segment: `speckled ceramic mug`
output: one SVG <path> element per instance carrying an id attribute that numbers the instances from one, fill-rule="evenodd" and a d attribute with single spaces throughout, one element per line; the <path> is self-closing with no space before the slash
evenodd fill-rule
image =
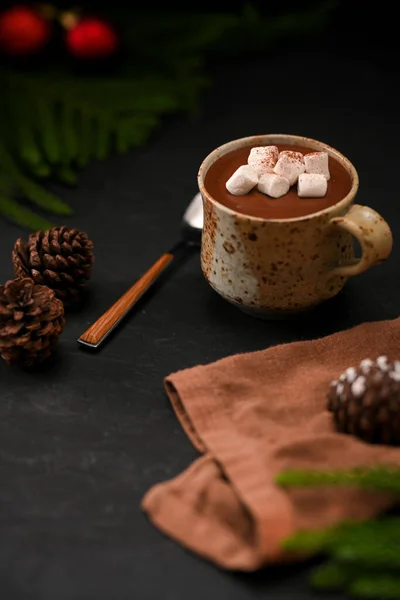
<path id="1" fill-rule="evenodd" d="M 211 287 L 227 300 L 240 308 L 257 316 L 270 317 L 295 313 L 310 308 L 338 294 L 348 279 L 383 261 L 389 256 L 392 246 L 392 235 L 389 226 L 379 214 L 369 207 L 353 204 L 358 189 L 359 181 L 356 169 L 348 159 L 335 149 L 319 141 L 299 136 L 280 134 L 271 134 L 238 139 L 222 145 L 209 154 L 200 166 L 198 182 L 203 201 L 204 215 L 201 256 L 202 270 Z M 227 208 L 210 195 L 204 185 L 205 176 L 209 168 L 223 155 L 238 148 L 277 144 L 288 144 L 296 146 L 305 146 L 315 151 L 325 151 L 339 162 L 348 172 L 352 183 L 350 191 L 340 202 L 319 212 L 300 217 L 285 219 L 266 219 L 242 214 Z M 353 236 L 358 240 L 361 250 L 361 258 L 354 257 Z"/>

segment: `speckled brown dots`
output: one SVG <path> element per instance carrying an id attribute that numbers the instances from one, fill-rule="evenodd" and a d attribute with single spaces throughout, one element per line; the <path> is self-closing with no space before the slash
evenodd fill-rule
<path id="1" fill-rule="evenodd" d="M 230 242 L 226 241 L 223 243 L 223 247 L 225 251 L 229 254 L 232 254 L 236 252 L 235 248 Z"/>
<path id="2" fill-rule="evenodd" d="M 216 234 L 216 224 L 217 222 L 215 206 L 209 201 L 203 199 L 204 223 L 202 235 L 202 252 L 201 263 L 203 272 L 207 279 L 208 278 L 212 267 Z"/>

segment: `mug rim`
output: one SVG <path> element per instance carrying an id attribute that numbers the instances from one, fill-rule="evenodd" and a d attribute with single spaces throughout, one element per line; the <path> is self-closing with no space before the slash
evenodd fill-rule
<path id="1" fill-rule="evenodd" d="M 205 157 L 200 165 L 197 178 L 199 190 L 202 196 L 219 207 L 222 211 L 240 218 L 263 222 L 278 222 L 276 223 L 307 221 L 319 216 L 333 212 L 337 212 L 337 209 L 344 208 L 352 202 L 358 190 L 359 184 L 359 177 L 356 169 L 349 159 L 335 148 L 324 142 L 303 136 L 288 134 L 270 134 L 253 135 L 235 139 L 218 146 Z M 236 211 L 226 206 L 211 196 L 205 187 L 204 182 L 205 176 L 211 166 L 220 158 L 229 152 L 238 148 L 257 146 L 268 145 L 268 142 L 272 144 L 290 144 L 302 146 L 311 145 L 313 150 L 327 151 L 329 155 L 333 156 L 346 170 L 350 176 L 352 184 L 348 194 L 338 202 L 322 210 L 298 217 L 282 218 L 268 218 L 251 215 Z"/>

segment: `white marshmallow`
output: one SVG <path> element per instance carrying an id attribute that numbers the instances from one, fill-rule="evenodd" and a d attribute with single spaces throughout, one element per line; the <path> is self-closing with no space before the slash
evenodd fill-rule
<path id="1" fill-rule="evenodd" d="M 304 155 L 304 160 L 306 173 L 310 173 L 321 174 L 325 176 L 328 181 L 330 179 L 329 164 L 329 160 L 327 152 L 313 152 Z"/>
<path id="2" fill-rule="evenodd" d="M 327 189 L 327 181 L 324 175 L 320 174 L 310 173 L 303 173 L 299 175 L 298 182 L 298 197 L 321 197 L 325 196 Z"/>
<path id="3" fill-rule="evenodd" d="M 258 182 L 258 176 L 254 170 L 248 165 L 242 165 L 231 176 L 226 183 L 226 188 L 231 194 L 236 195 L 244 195 L 248 193 Z"/>
<path id="4" fill-rule="evenodd" d="M 290 151 L 281 151 L 278 160 L 273 170 L 276 174 L 285 177 L 289 182 L 290 186 L 296 183 L 300 174 L 305 172 L 305 165 L 303 160 L 303 156 L 300 152 Z"/>
<path id="5" fill-rule="evenodd" d="M 248 164 L 253 168 L 256 173 L 260 176 L 265 173 L 272 173 L 279 156 L 279 149 L 275 146 L 272 145 L 268 146 L 255 147 L 251 149 L 249 155 L 248 160 Z"/>
<path id="6" fill-rule="evenodd" d="M 274 198 L 278 198 L 284 195 L 288 192 L 290 187 L 289 182 L 286 178 L 278 175 L 274 173 L 264 173 L 260 178 L 258 185 L 258 190 L 263 193 Z"/>

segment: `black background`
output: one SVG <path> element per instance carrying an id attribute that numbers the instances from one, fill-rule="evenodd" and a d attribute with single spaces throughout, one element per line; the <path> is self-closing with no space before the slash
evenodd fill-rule
<path id="1" fill-rule="evenodd" d="M 398 173 L 400 138 L 397 89 L 397 43 L 389 9 L 371 13 L 355 3 L 342 3 L 320 38 L 280 46 L 259 57 L 227 64 L 211 61 L 214 85 L 204 96 L 199 117 L 189 120 L 181 116 L 167 121 L 145 148 L 100 164 L 93 162 L 83 171 L 77 189 L 59 189 L 63 197 L 75 207 L 75 217 L 65 222 L 87 231 L 95 242 L 96 264 L 87 305 L 70 317 L 53 360 L 33 374 L 0 364 L 0 593 L 5 600 L 58 600 L 193 599 L 243 600 L 253 598 L 323 598 L 310 591 L 307 582 L 308 566 L 267 569 L 255 575 L 227 574 L 192 555 L 154 529 L 138 508 L 144 493 L 154 484 L 180 473 L 197 456 L 173 415 L 161 382 L 170 372 L 232 354 L 260 349 L 278 343 L 317 337 L 367 321 L 398 317 L 399 309 L 399 222 Z M 215 146 L 239 136 L 284 131 L 320 139 L 338 148 L 357 166 L 361 182 L 358 201 L 379 210 L 392 226 L 395 244 L 389 261 L 350 281 L 342 294 L 313 313 L 292 322 L 262 322 L 242 314 L 211 292 L 200 271 L 197 252 L 158 285 L 99 354 L 84 352 L 75 339 L 162 253 L 179 237 L 179 217 L 196 190 L 196 174 L 201 161 Z M 12 276 L 10 251 L 21 230 L 0 221 L 0 281 Z M 313 74 L 312 83 L 304 77 L 304 68 Z"/>

